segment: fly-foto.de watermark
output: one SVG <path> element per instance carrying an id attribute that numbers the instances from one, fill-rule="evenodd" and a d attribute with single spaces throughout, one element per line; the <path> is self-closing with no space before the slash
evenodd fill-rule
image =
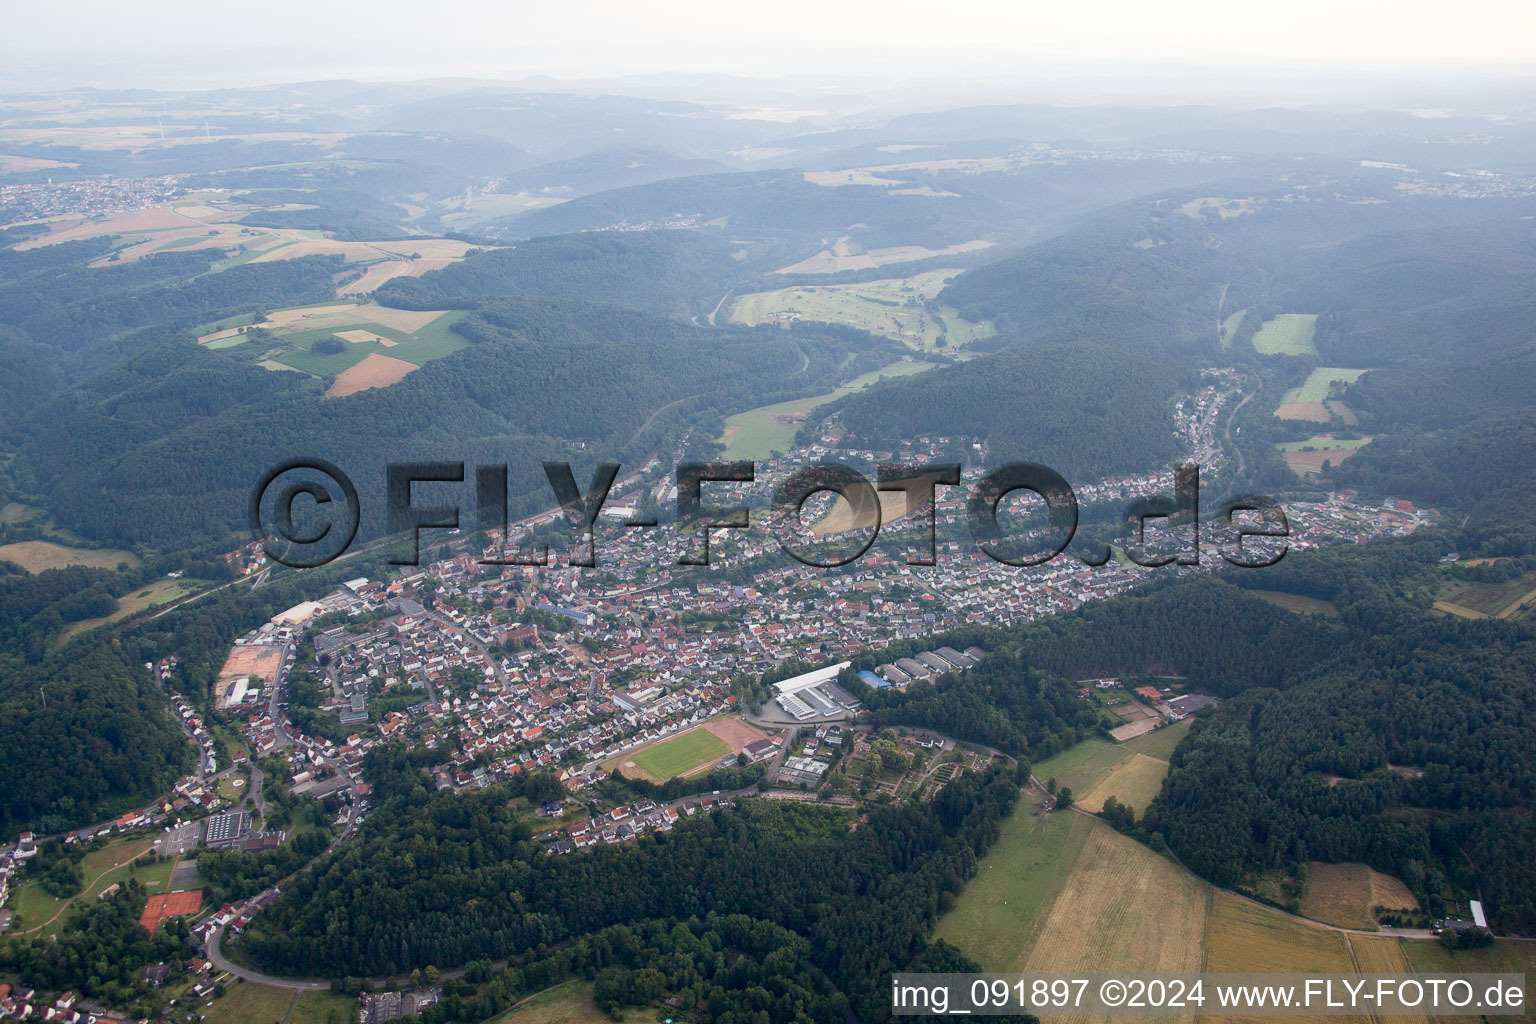
<path id="1" fill-rule="evenodd" d="M 829 569 L 856 561 L 871 548 L 882 527 L 880 492 L 903 492 L 907 509 L 926 510 L 926 552 L 908 553 L 907 563 L 919 566 L 936 565 L 936 488 L 963 485 L 959 463 L 881 463 L 874 481 L 848 464 L 825 462 L 799 468 L 777 484 L 766 521 L 781 550 L 806 566 Z M 344 554 L 358 534 L 362 509 L 356 485 L 336 465 L 319 458 L 294 458 L 274 466 L 255 484 L 248 503 L 249 527 L 271 561 L 297 568 L 321 567 Z M 1020 461 L 993 468 L 966 485 L 963 519 L 978 550 L 998 562 L 1015 566 L 1039 565 L 1061 556 L 1079 530 L 1079 504 L 1065 477 L 1043 464 Z M 389 558 L 396 565 L 418 565 L 422 530 L 461 528 L 461 504 L 416 505 L 412 488 L 418 484 L 462 484 L 481 532 L 505 537 L 509 534 L 507 465 L 476 465 L 471 494 L 465 462 L 398 462 L 385 466 L 385 532 L 409 537 L 408 553 Z M 706 487 L 755 483 L 757 466 L 751 461 L 681 462 L 675 469 L 676 521 L 668 526 L 684 541 L 678 565 L 709 565 L 711 531 L 752 529 L 751 509 L 744 505 L 717 505 L 706 501 Z M 1284 556 L 1290 525 L 1280 504 L 1265 495 L 1248 495 L 1224 500 L 1217 514 L 1228 539 L 1217 549 L 1224 561 L 1252 569 L 1275 564 Z M 568 565 L 596 567 L 595 528 L 622 466 L 618 463 L 600 463 L 583 491 L 569 462 L 543 462 L 542 467 L 563 518 L 573 532 Z M 1194 538 L 1176 553 L 1126 553 L 1139 566 L 1194 565 L 1200 561 L 1200 467 L 1189 463 L 1175 470 L 1173 494 L 1132 500 L 1124 513 L 1139 541 L 1154 520 L 1187 522 Z M 814 496 L 829 493 L 847 503 L 858 526 L 832 544 L 809 542 L 801 522 L 802 510 Z M 1004 500 L 1026 491 L 1042 503 L 1047 522 L 1028 532 L 1032 550 L 1021 554 L 999 519 Z M 547 546 L 479 559 L 486 565 L 550 565 Z M 1098 551 L 1072 555 L 1090 567 L 1106 564 L 1112 553 L 1105 544 Z M 621 522 L 626 530 L 661 529 L 657 519 L 631 516 Z M 1243 544 L 1249 538 L 1269 538 L 1261 550 Z"/>

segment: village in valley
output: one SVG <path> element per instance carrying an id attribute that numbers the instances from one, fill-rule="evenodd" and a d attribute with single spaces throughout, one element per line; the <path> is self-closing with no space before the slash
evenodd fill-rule
<path id="1" fill-rule="evenodd" d="M 1029 622 L 1130 591 L 1162 572 L 1211 572 L 1225 565 L 1211 539 L 1201 538 L 1199 565 L 1147 568 L 1121 553 L 1096 567 L 1069 555 L 1024 568 L 983 556 L 965 534 L 965 487 L 942 488 L 930 502 L 881 502 L 881 542 L 838 570 L 816 569 L 785 558 L 770 528 L 712 531 L 708 566 L 678 564 L 693 539 L 670 529 L 624 530 L 630 520 L 675 501 L 677 452 L 654 458 L 614 486 L 597 522 L 597 567 L 513 565 L 504 556 L 564 526 L 558 508 L 513 525 L 502 535 L 426 536 L 423 561 L 376 578 L 361 576 L 280 613 L 236 641 L 204 707 L 177 690 L 176 657 L 144 667 L 161 683 L 197 757 L 197 769 L 155 804 L 59 837 L 25 836 L 0 850 L 0 925 L 24 933 L 57 926 L 21 876 L 46 843 L 88 849 L 87 867 L 103 867 L 77 899 L 105 898 L 133 877 L 151 885 L 154 920 L 185 919 L 202 955 L 175 974 L 159 964 L 153 986 L 173 983 L 192 1022 L 242 971 L 219 953 L 220 936 L 237 934 L 281 892 L 282 877 L 353 834 L 369 815 L 372 793 L 363 769 L 370 751 L 387 744 L 423 753 L 433 788 L 460 791 L 518 779 L 532 831 L 553 856 L 635 839 L 744 799 L 812 800 L 855 810 L 867 803 L 926 799 L 957 774 L 1006 755 L 922 730 L 873 728 L 862 704 L 867 694 L 966 672 L 988 652 L 921 641 L 954 630 Z M 749 505 L 763 519 L 774 482 L 817 462 L 927 464 L 986 452 L 971 438 L 918 438 L 894 452 L 863 449 L 832 422 L 813 445 L 766 461 L 752 484 L 711 484 L 710 502 Z M 1076 697 L 1097 707 L 1105 736 L 1124 742 L 1181 721 L 1215 701 L 1178 680 L 1079 680 Z M 1342 496 L 1286 507 L 1291 548 L 1409 534 L 1431 514 L 1395 503 L 1371 507 Z M 1174 426 L 1209 475 L 1221 469 L 1217 414 L 1243 391 L 1234 371 L 1208 371 L 1206 387 L 1178 402 Z M 1173 471 L 1078 485 L 1075 496 L 1091 515 L 1174 490 Z M 212 905 L 198 867 L 201 857 L 227 851 L 269 860 L 268 875 Z M 823 543 L 844 543 L 872 525 L 824 494 L 804 504 L 802 535 Z M 0 991 L 0 1015 L 74 1022 L 110 1018 L 63 995 L 41 1006 L 31 993 Z M 429 987 L 362 997 L 362 1020 L 389 1020 L 434 997 Z M 254 544 L 231 557 L 259 579 L 272 569 Z"/>

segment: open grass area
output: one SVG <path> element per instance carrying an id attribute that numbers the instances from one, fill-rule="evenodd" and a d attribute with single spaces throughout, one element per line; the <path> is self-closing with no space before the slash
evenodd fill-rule
<path id="1" fill-rule="evenodd" d="M 1281 314 L 1266 322 L 1253 337 L 1252 342 L 1255 351 L 1262 355 L 1317 355 L 1314 340 L 1317 318 L 1315 314 Z"/>
<path id="2" fill-rule="evenodd" d="M 1311 371 L 1301 387 L 1288 389 L 1281 398 L 1282 403 L 1301 402 L 1323 402 L 1329 399 L 1335 384 L 1351 384 L 1360 378 L 1369 369 L 1353 369 L 1333 367 L 1320 367 Z"/>
<path id="3" fill-rule="evenodd" d="M 618 1021 L 598 1009 L 592 997 L 592 984 L 582 979 L 575 979 L 530 997 L 490 1020 L 487 1024 L 621 1024 L 624 1020 L 640 1020 L 644 1013 L 636 1008 L 623 1011 Z"/>
<path id="4" fill-rule="evenodd" d="M 642 770 L 659 781 L 664 781 L 719 759 L 730 752 L 730 746 L 702 726 L 646 748 L 629 758 Z"/>
<path id="5" fill-rule="evenodd" d="M 246 1024 L 253 1021 L 262 1024 L 282 1022 L 286 1018 L 297 993 L 292 990 L 233 979 L 226 986 L 226 993 L 222 998 L 214 999 L 204 1010 L 204 1024 Z"/>
<path id="6" fill-rule="evenodd" d="M 1129 753 L 1114 765 L 1084 794 L 1076 800 L 1085 809 L 1096 813 L 1102 810 L 1106 801 L 1111 797 L 1132 807 L 1139 815 L 1158 794 L 1169 769 L 1168 763 L 1141 753 Z"/>
<path id="7" fill-rule="evenodd" d="M 1301 614 L 1315 614 L 1336 619 L 1339 614 L 1338 609 L 1331 602 L 1317 598 L 1278 591 L 1264 590 L 1250 590 L 1252 595 L 1284 609 Z"/>
<path id="8" fill-rule="evenodd" d="M 1480 617 L 1513 618 L 1526 605 L 1536 602 L 1536 571 L 1501 583 L 1488 583 L 1454 580 L 1443 586 L 1437 596 L 1440 601 L 1471 612 Z"/>
<path id="9" fill-rule="evenodd" d="M 961 948 L 988 971 L 1007 972 L 1021 971 L 1030 951 L 1041 934 L 1047 914 L 1069 877 L 1094 823 L 1085 816 L 1065 811 L 1037 817 L 1026 793 L 1002 828 L 1000 837 L 980 863 L 977 874 L 959 895 L 953 908 L 940 921 L 934 934 Z"/>
<path id="10" fill-rule="evenodd" d="M 10 931 L 15 932 L 39 931 L 44 936 L 57 934 L 74 903 L 96 898 L 99 893 L 113 884 L 136 878 L 152 892 L 164 892 L 173 867 L 172 862 L 154 863 L 136 860 L 152 846 L 152 838 L 137 838 L 112 842 L 85 855 L 81 862 L 81 870 L 85 883 L 80 892 L 72 897 L 59 899 L 48 893 L 36 882 L 27 883 L 14 891 L 7 904 L 15 915 Z"/>
<path id="11" fill-rule="evenodd" d="M 1227 316 L 1223 321 L 1220 331 L 1220 341 L 1223 348 L 1230 347 L 1232 337 L 1241 326 L 1249 310 L 1245 308 Z"/>
<path id="12" fill-rule="evenodd" d="M 1140 754 L 1165 762 L 1189 729 L 1190 721 L 1185 720 L 1119 744 L 1097 737 L 1085 740 L 1066 751 L 1034 766 L 1031 773 L 1043 783 L 1054 777 L 1059 787 L 1071 788 L 1076 799 L 1083 799 L 1102 778 L 1124 759 L 1133 754 Z"/>
<path id="13" fill-rule="evenodd" d="M 772 272 L 778 274 L 832 274 L 858 270 L 867 270 L 896 263 L 909 262 L 965 253 L 987 248 L 996 243 L 979 239 L 935 249 L 919 245 L 912 245 L 865 249 L 848 236 L 842 236 L 830 246 L 807 258 Z M 806 181 L 831 188 L 848 185 L 889 186 L 903 184 L 899 180 L 883 178 L 865 168 L 847 171 L 806 172 Z M 935 196 L 955 195 L 925 187 L 900 190 L 894 193 Z"/>
<path id="14" fill-rule="evenodd" d="M 50 541 L 30 540 L 0 546 L 0 561 L 8 561 L 19 565 L 31 573 L 73 565 L 115 570 L 119 564 L 124 563 L 136 568 L 141 562 L 132 552 L 118 549 L 97 549 L 68 546 Z"/>
<path id="15" fill-rule="evenodd" d="M 1204 957 L 1203 945 L 1211 890 L 1195 876 L 1106 825 L 1095 823 L 1043 927 L 1047 941 L 1035 943 L 1024 965 L 1025 973 L 1134 971 L 1148 973 L 1199 973 Z"/>
<path id="16" fill-rule="evenodd" d="M 1380 906 L 1392 909 L 1417 909 L 1418 903 L 1402 882 L 1359 863 L 1332 864 L 1313 862 L 1308 864 L 1307 875 L 1301 898 L 1301 913 L 1308 918 L 1337 926 L 1373 931 L 1379 926 L 1372 908 Z"/>
<path id="17" fill-rule="evenodd" d="M 908 278 L 880 280 L 854 284 L 800 287 L 743 295 L 732 304 L 730 320 L 751 325 L 802 320 L 843 324 L 901 341 L 921 350 L 957 349 L 996 333 L 990 321 L 978 324 L 962 319 L 956 310 L 946 307 L 931 312 L 923 304 L 937 296 L 958 271 L 937 269 Z"/>
<path id="18" fill-rule="evenodd" d="M 347 996 L 324 991 L 306 991 L 300 993 L 285 1024 L 329 1024 L 332 1020 L 344 1024 L 357 1019 L 357 1000 Z"/>
<path id="19" fill-rule="evenodd" d="M 273 357 L 275 361 L 317 376 L 335 376 L 371 355 L 378 354 L 419 366 L 468 346 L 467 340 L 453 331 L 451 326 L 466 314 L 460 311 L 445 313 L 416 331 L 407 331 L 364 320 L 337 329 L 321 328 L 284 334 L 282 339 L 291 347 Z M 374 340 L 347 341 L 344 351 L 331 355 L 316 354 L 309 348 L 317 340 L 357 330 L 367 331 Z"/>
<path id="20" fill-rule="evenodd" d="M 768 458 L 773 451 L 790 451 L 795 435 L 804 421 L 815 408 L 867 387 L 884 377 L 899 377 L 922 372 L 932 368 L 932 363 L 904 360 L 863 375 L 826 394 L 791 400 L 762 407 L 728 417 L 724 434 L 719 439 L 726 447 L 723 458 L 735 460 L 759 460 Z"/>
<path id="21" fill-rule="evenodd" d="M 1308 450 L 1334 451 L 1355 450 L 1370 443 L 1371 437 L 1355 438 L 1336 438 L 1331 435 L 1323 434 L 1303 440 L 1277 443 L 1277 448 L 1284 452 L 1296 452 Z"/>
<path id="22" fill-rule="evenodd" d="M 118 621 L 144 610 L 173 602 L 195 591 L 198 585 L 197 581 L 164 579 L 157 581 L 149 586 L 118 599 L 118 609 L 110 615 L 81 621 L 69 625 L 61 632 L 61 639 L 66 639 L 78 633 L 106 624 Z"/>

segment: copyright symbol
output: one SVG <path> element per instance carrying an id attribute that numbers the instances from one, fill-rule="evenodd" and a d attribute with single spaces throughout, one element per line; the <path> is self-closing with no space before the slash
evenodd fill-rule
<path id="1" fill-rule="evenodd" d="M 356 534 L 360 521 L 360 504 L 355 486 L 345 473 L 329 462 L 316 458 L 294 458 L 278 464 L 267 472 L 252 491 L 248 508 L 248 516 L 253 538 L 261 542 L 266 556 L 274 562 L 294 568 L 313 568 L 325 565 L 345 552 Z M 295 503 L 300 495 L 307 495 L 314 503 L 302 527 L 294 522 Z M 346 505 L 340 516 L 334 515 L 332 488 L 340 492 Z M 283 475 L 302 470 L 304 478 L 279 482 Z M 326 477 L 326 484 L 314 480 L 316 476 Z"/>
<path id="2" fill-rule="evenodd" d="M 1125 1001 L 1127 994 L 1127 987 L 1122 981 L 1111 979 L 1102 984 L 1100 988 L 1100 1000 L 1106 1006 L 1119 1006 Z"/>

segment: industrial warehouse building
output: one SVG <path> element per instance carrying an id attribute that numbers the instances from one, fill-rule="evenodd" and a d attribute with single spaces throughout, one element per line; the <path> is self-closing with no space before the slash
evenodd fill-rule
<path id="1" fill-rule="evenodd" d="M 836 687 L 834 681 L 841 671 L 849 667 L 852 663 L 845 661 L 793 677 L 773 684 L 775 700 L 784 711 L 798 721 L 834 715 L 859 709 L 858 702 Z"/>

